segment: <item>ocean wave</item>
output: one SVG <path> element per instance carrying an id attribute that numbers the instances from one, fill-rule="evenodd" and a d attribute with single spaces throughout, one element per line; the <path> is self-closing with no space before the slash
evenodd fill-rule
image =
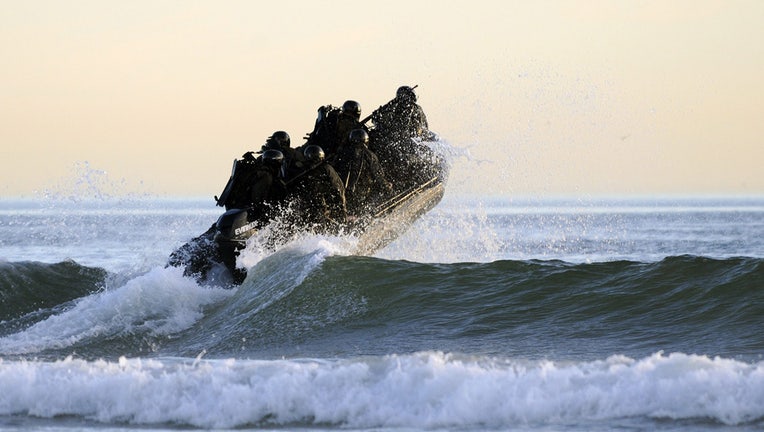
<path id="1" fill-rule="evenodd" d="M 159 337 L 174 334 L 191 326 L 203 316 L 205 308 L 229 296 L 230 292 L 221 288 L 205 288 L 182 276 L 182 270 L 175 268 L 161 269 L 157 268 L 118 287 L 99 291 L 72 301 L 70 306 L 37 322 L 18 332 L 0 337 L 0 355 L 36 354 L 45 351 L 61 351 L 68 352 L 75 347 L 87 350 L 88 346 L 96 350 L 89 355 L 115 355 L 108 351 L 109 342 L 124 338 L 141 340 L 143 336 Z M 140 344 L 129 352 L 146 349 Z M 124 349 L 123 343 L 117 343 L 118 350 Z"/>
<path id="2" fill-rule="evenodd" d="M 102 289 L 108 275 L 106 271 L 100 268 L 82 266 L 70 260 L 52 264 L 30 261 L 18 262 L 0 261 L 0 318 L 0 322 L 14 319 L 35 311 L 48 309 Z"/>
<path id="3" fill-rule="evenodd" d="M 88 359 L 126 355 L 194 356 L 205 350 L 211 357 L 246 356 L 257 358 L 374 355 L 434 350 L 492 355 L 522 355 L 530 358 L 593 359 L 616 352 L 638 358 L 660 350 L 752 359 L 762 352 L 764 344 L 758 336 L 764 308 L 764 260 L 753 258 L 714 259 L 690 256 L 672 257 L 653 263 L 623 261 L 583 264 L 554 261 L 506 261 L 441 264 L 342 255 L 333 239 L 315 239 L 255 259 L 245 283 L 235 289 L 200 286 L 176 268 L 156 268 L 144 274 L 106 287 L 52 307 L 0 322 L 0 356 L 36 355 L 53 360 L 74 353 Z"/>
<path id="4" fill-rule="evenodd" d="M 570 362 L 446 354 L 439 352 L 421 352 L 408 355 L 392 355 L 335 360 L 296 359 L 280 360 L 127 359 L 88 361 L 71 358 L 53 362 L 0 360 L 0 416 L 20 415 L 44 418 L 74 416 L 106 423 L 125 422 L 138 425 L 173 424 L 207 428 L 228 428 L 250 426 L 305 426 L 328 425 L 355 428 L 409 427 L 414 428 L 496 428 L 582 424 L 611 424 L 614 419 L 641 418 L 657 421 L 691 421 L 733 425 L 750 424 L 764 420 L 764 362 L 751 363 L 697 355 L 657 353 L 637 360 L 619 355 L 589 362 Z"/>

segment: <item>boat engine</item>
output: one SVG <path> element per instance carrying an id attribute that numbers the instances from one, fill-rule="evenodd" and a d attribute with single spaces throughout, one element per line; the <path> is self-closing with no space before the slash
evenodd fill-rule
<path id="1" fill-rule="evenodd" d="M 220 216 L 216 223 L 216 233 L 213 240 L 218 244 L 220 255 L 226 267 L 233 271 L 236 269 L 236 258 L 241 250 L 246 246 L 247 239 L 254 235 L 257 230 L 259 223 L 255 220 L 250 220 L 249 213 L 246 209 L 230 209 Z"/>

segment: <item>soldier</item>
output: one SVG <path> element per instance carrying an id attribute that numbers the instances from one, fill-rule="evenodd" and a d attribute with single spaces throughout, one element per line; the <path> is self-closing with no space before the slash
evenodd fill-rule
<path id="1" fill-rule="evenodd" d="M 419 138 L 426 139 L 432 134 L 429 130 L 426 116 L 421 106 L 417 104 L 417 96 L 414 91 L 414 87 L 406 86 L 402 86 L 397 89 L 395 98 L 374 112 L 371 118 L 375 125 L 375 129 L 387 139 L 398 141 L 409 138 Z"/>
<path id="2" fill-rule="evenodd" d="M 275 150 L 281 153 L 281 164 L 279 178 L 285 178 L 289 169 L 299 162 L 300 154 L 290 147 L 290 135 L 284 131 L 277 131 L 267 138 L 260 151 L 249 151 L 243 154 L 241 159 L 234 162 L 234 168 L 231 176 L 220 198 L 216 198 L 218 206 L 225 206 L 227 210 L 233 208 L 244 208 L 251 203 L 250 191 L 253 180 L 252 175 L 261 168 L 262 154 L 269 150 Z"/>
<path id="3" fill-rule="evenodd" d="M 369 215 L 372 210 L 388 196 L 392 189 L 392 185 L 388 181 L 376 155 L 368 148 L 369 136 L 364 129 L 354 129 L 349 134 L 348 143 L 337 156 L 334 165 L 345 187 L 348 210 L 349 214 L 356 216 Z"/>
<path id="4" fill-rule="evenodd" d="M 350 130 L 361 128 L 366 129 L 360 121 L 361 107 L 357 101 L 351 100 L 346 100 L 340 109 L 330 105 L 324 106 L 318 109 L 319 114 L 313 131 L 308 136 L 306 145 L 317 145 L 324 149 L 326 160 L 331 162 L 339 151 L 347 142 Z"/>
<path id="5" fill-rule="evenodd" d="M 375 111 L 371 116 L 375 126 L 372 132 L 370 147 L 378 156 L 389 180 L 393 182 L 398 193 L 402 192 L 435 175 L 432 171 L 430 162 L 434 156 L 432 150 L 421 142 L 434 140 L 438 137 L 428 129 L 427 119 L 421 106 L 417 104 L 417 96 L 414 91 L 415 87 L 402 86 L 397 89 L 395 98 Z"/>
<path id="6" fill-rule="evenodd" d="M 286 197 L 286 187 L 282 173 L 282 168 L 284 160 L 283 154 L 279 150 L 269 149 L 260 154 L 258 166 L 250 178 L 248 206 L 253 214 L 253 218 L 267 221 L 275 215 L 276 208 Z"/>
<path id="7" fill-rule="evenodd" d="M 357 129 L 363 129 L 363 125 L 360 123 L 361 107 L 359 103 L 353 100 L 346 100 L 340 110 L 335 134 L 336 138 L 336 148 L 332 149 L 334 154 L 339 153 L 348 143 L 349 136 L 351 131 Z"/>
<path id="8" fill-rule="evenodd" d="M 303 152 L 306 164 L 305 170 L 287 184 L 292 198 L 296 206 L 295 210 L 302 220 L 297 222 L 324 232 L 335 232 L 339 224 L 345 223 L 347 214 L 345 196 L 345 189 L 337 173 L 332 166 L 326 163 L 324 150 L 316 145 L 308 145 Z"/>

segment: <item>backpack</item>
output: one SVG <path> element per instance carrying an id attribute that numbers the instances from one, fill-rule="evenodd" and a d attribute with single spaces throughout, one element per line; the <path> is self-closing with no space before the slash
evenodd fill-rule
<path id="1" fill-rule="evenodd" d="M 228 181 L 224 189 L 219 198 L 215 196 L 217 206 L 224 206 L 227 210 L 233 208 L 246 208 L 249 204 L 250 189 L 252 182 L 252 177 L 257 170 L 260 164 L 260 159 L 246 160 L 241 160 L 235 159 L 233 163 L 232 171 Z"/>
<path id="2" fill-rule="evenodd" d="M 318 108 L 318 114 L 313 131 L 308 136 L 306 145 L 317 145 L 326 151 L 333 147 L 336 140 L 335 133 L 337 125 L 337 120 L 340 112 L 340 108 L 329 105 L 325 105 Z"/>

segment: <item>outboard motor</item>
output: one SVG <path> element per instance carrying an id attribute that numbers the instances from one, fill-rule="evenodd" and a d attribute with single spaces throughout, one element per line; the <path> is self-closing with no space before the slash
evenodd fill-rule
<path id="1" fill-rule="evenodd" d="M 214 240 L 218 245 L 220 254 L 224 264 L 231 272 L 238 283 L 241 283 L 246 275 L 245 271 L 236 268 L 236 258 L 241 250 L 246 246 L 246 241 L 256 232 L 259 225 L 258 220 L 250 220 L 249 212 L 245 209 L 230 209 L 220 216 L 216 224 L 216 232 Z"/>

